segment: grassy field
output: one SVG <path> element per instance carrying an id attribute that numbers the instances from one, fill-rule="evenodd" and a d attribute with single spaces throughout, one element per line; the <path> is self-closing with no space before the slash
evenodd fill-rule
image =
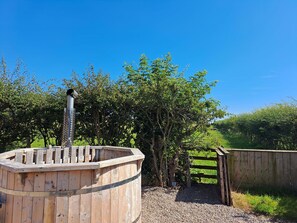
<path id="1" fill-rule="evenodd" d="M 274 217 L 280 219 L 284 219 L 288 220 L 297 221 L 297 213 L 296 209 L 297 205 L 297 198 L 296 194 L 294 194 L 287 192 L 266 192 L 262 190 L 252 189 L 254 190 L 247 190 L 239 192 L 232 192 L 233 203 L 235 207 L 239 208 L 248 212 L 252 212 L 266 215 Z"/>

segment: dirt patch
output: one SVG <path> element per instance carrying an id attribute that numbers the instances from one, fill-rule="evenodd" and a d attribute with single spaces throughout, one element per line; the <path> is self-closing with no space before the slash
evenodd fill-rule
<path id="1" fill-rule="evenodd" d="M 216 186 L 208 185 L 198 185 L 190 188 L 182 189 L 168 189 L 156 187 L 149 187 L 143 188 L 142 199 L 142 223 L 188 223 L 211 222 L 253 222 L 279 222 L 279 221 L 270 219 L 266 217 L 246 213 L 239 209 L 222 205 L 219 200 L 217 188 Z"/>

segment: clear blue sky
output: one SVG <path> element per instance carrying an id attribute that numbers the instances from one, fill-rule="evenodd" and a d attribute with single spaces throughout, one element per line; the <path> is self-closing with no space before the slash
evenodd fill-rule
<path id="1" fill-rule="evenodd" d="M 31 1 L 0 0 L 0 56 L 4 57 L 12 69 L 17 59 L 21 59 L 25 64 L 29 72 L 35 74 L 39 80 L 46 80 L 54 78 L 59 82 L 62 78 L 69 78 L 72 72 L 83 73 L 90 63 L 97 69 L 110 74 L 114 80 L 124 73 L 122 67 L 125 62 L 136 63 L 143 52 L 151 59 L 163 56 L 169 51 L 172 55 L 174 63 L 180 65 L 181 70 L 187 68 L 187 76 L 197 71 L 206 69 L 208 73 L 208 80 L 219 80 L 218 86 L 213 90 L 212 96 L 220 100 L 222 104 L 232 113 L 248 112 L 260 107 L 283 101 L 288 101 L 290 97 L 297 99 L 297 0 L 284 0 L 226 1 L 198 0 L 192 1 L 158 0 L 133 0 L 70 1 L 65 0 Z"/>

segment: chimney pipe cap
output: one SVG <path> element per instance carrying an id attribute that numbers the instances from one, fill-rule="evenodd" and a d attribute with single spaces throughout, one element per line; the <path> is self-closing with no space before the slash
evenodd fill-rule
<path id="1" fill-rule="evenodd" d="M 77 98 L 78 97 L 78 93 L 74 90 L 72 89 L 68 89 L 66 94 L 72 96 L 73 98 Z"/>

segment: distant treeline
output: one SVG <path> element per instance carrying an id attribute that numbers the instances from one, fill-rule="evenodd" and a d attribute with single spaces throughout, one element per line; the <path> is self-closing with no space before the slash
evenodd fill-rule
<path id="1" fill-rule="evenodd" d="M 0 70 L 0 151 L 23 147 L 29 147 L 39 137 L 43 138 L 45 146 L 50 145 L 61 145 L 63 110 L 66 105 L 66 90 L 71 87 L 79 93 L 79 97 L 75 100 L 76 116 L 75 140 L 80 140 L 92 145 L 113 145 L 138 147 L 146 155 L 145 164 L 145 170 L 151 172 L 160 186 L 176 180 L 175 173 L 183 168 L 184 162 L 181 157 L 187 147 L 199 146 L 197 138 L 203 135 L 210 123 L 217 118 L 222 118 L 225 112 L 219 108 L 219 102 L 207 96 L 216 84 L 205 80 L 206 71 L 198 72 L 186 79 L 182 72 L 178 71 L 178 67 L 172 63 L 170 55 L 166 57 L 150 61 L 145 56 L 141 57 L 138 66 L 125 65 L 126 76 L 116 81 L 112 81 L 109 76 L 99 72 L 95 72 L 91 65 L 83 75 L 73 74 L 71 79 L 65 80 L 57 86 L 39 83 L 26 72 L 19 63 L 12 72 L 8 69 L 4 60 L 2 60 Z"/>
<path id="2" fill-rule="evenodd" d="M 260 148 L 272 149 L 295 150 L 297 149 L 297 103 L 294 101 L 290 103 L 284 103 L 278 104 L 260 109 L 253 112 L 230 117 L 230 118 L 216 122 L 215 125 L 217 129 L 226 134 L 239 135 L 244 136 L 251 143 L 255 145 Z"/>

